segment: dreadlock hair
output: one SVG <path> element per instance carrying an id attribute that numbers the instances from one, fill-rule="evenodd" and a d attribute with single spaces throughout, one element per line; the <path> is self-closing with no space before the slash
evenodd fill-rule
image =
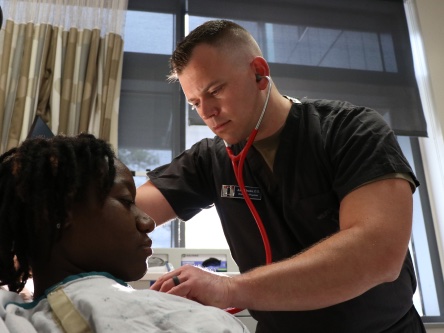
<path id="1" fill-rule="evenodd" d="M 52 246 L 60 235 L 72 204 L 85 200 L 88 189 L 93 189 L 103 203 L 113 184 L 115 175 L 114 152 L 108 143 L 89 134 L 81 134 L 74 137 L 59 135 L 49 139 L 41 138 L 26 139 L 19 147 L 10 150 L 0 156 L 0 285 L 8 285 L 10 291 L 21 292 L 31 273 L 33 263 L 45 263 L 49 258 Z"/>

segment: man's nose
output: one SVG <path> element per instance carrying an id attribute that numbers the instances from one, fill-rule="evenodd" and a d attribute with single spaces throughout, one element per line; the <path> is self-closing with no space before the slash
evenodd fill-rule
<path id="1" fill-rule="evenodd" d="M 200 111 L 199 109 L 200 113 L 199 113 L 202 119 L 205 120 L 215 116 L 219 113 L 218 109 L 214 103 L 207 99 L 208 100 L 201 100 Z"/>

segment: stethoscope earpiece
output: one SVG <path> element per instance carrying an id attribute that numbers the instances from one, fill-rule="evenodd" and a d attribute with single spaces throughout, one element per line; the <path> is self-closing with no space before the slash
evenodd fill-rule
<path id="1" fill-rule="evenodd" d="M 262 78 L 262 76 L 258 74 L 256 74 L 256 82 L 259 82 Z"/>

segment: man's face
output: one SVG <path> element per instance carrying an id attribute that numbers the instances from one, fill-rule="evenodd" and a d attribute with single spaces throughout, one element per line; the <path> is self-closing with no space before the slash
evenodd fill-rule
<path id="1" fill-rule="evenodd" d="M 234 144 L 246 139 L 254 128 L 259 118 L 262 107 L 260 93 L 256 82 L 254 70 L 248 60 L 243 56 L 236 57 L 230 50 L 221 52 L 216 48 L 206 44 L 202 44 L 195 47 L 190 60 L 179 76 L 179 80 L 185 95 L 189 103 L 194 106 L 199 115 L 213 132 L 230 144 Z"/>

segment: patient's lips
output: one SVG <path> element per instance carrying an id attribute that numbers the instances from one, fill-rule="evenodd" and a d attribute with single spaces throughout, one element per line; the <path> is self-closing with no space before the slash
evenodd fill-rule
<path id="1" fill-rule="evenodd" d="M 147 256 L 153 255 L 152 254 L 152 247 L 151 249 L 152 243 L 152 241 L 148 236 L 142 241 L 141 248 L 146 252 Z"/>

